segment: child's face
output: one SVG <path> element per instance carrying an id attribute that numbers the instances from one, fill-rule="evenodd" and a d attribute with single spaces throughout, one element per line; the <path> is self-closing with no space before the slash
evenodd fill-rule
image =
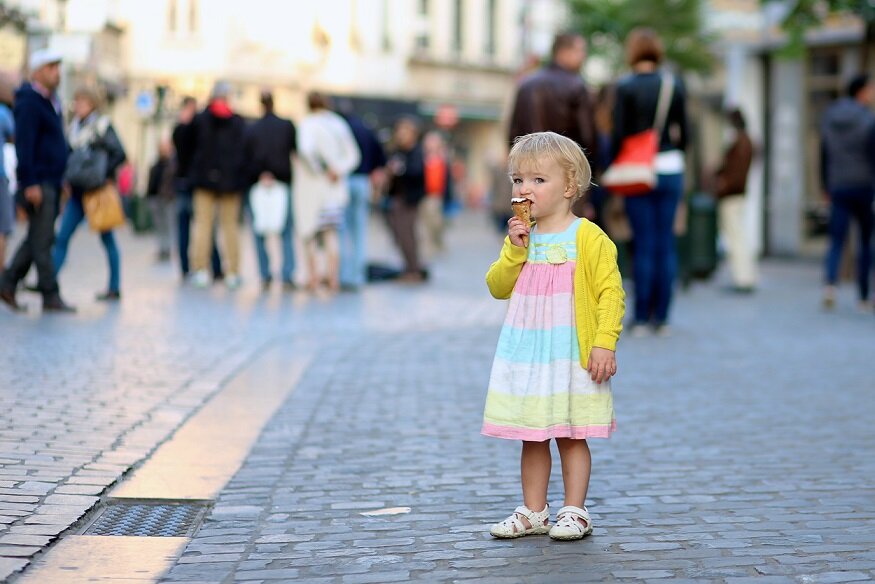
<path id="1" fill-rule="evenodd" d="M 575 190 L 568 184 L 565 174 L 559 165 L 553 160 L 549 158 L 540 158 L 535 165 L 521 167 L 511 174 L 514 197 L 523 197 L 532 201 L 531 213 L 534 218 L 542 220 L 553 215 L 569 213 Z"/>

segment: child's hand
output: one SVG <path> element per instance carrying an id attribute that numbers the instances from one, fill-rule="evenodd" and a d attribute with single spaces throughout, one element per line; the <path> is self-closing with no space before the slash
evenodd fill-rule
<path id="1" fill-rule="evenodd" d="M 602 383 L 608 381 L 617 371 L 617 366 L 615 352 L 610 350 L 598 347 L 592 347 L 590 355 L 587 370 L 591 375 L 591 379 L 597 383 Z"/>
<path id="2" fill-rule="evenodd" d="M 508 222 L 508 234 L 512 244 L 519 247 L 527 247 L 528 237 L 530 230 L 530 226 L 525 224 L 526 223 L 516 217 L 512 217 Z"/>

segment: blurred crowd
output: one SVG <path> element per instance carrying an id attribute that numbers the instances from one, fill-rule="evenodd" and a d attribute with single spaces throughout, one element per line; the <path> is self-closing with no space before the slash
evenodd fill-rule
<path id="1" fill-rule="evenodd" d="M 426 260 L 443 251 L 447 219 L 455 207 L 454 166 L 448 136 L 415 117 L 399 117 L 387 143 L 351 107 L 338 111 L 326 95 L 314 91 L 307 95 L 307 114 L 295 122 L 277 115 L 271 90 L 261 92 L 262 117 L 247 121 L 235 111 L 229 84 L 217 81 L 206 104 L 189 97 L 182 98 L 173 132 L 162 141 L 149 173 L 146 195 L 157 238 L 159 261 L 175 261 L 184 280 L 201 289 L 222 281 L 231 290 L 241 287 L 241 224 L 250 223 L 261 284 L 266 291 L 277 282 L 285 289 L 356 291 L 375 278 L 417 283 L 428 279 Z M 626 38 L 627 75 L 595 92 L 579 74 L 587 57 L 587 41 L 576 32 L 556 35 L 548 62 L 520 77 L 509 121 L 508 147 L 521 135 L 550 130 L 575 140 L 583 148 L 594 171 L 590 192 L 573 211 L 601 226 L 617 244 L 635 293 L 630 326 L 633 335 L 666 334 L 679 264 L 675 237 L 683 227 L 689 141 L 686 85 L 665 63 L 662 41 L 653 30 L 638 27 Z M 108 116 L 102 111 L 101 94 L 88 87 L 77 88 L 67 117 L 58 97 L 62 54 L 40 49 L 29 57 L 30 77 L 13 94 L 0 92 L 0 137 L 6 145 L 0 179 L 0 299 L 13 310 L 21 310 L 16 294 L 23 290 L 41 294 L 45 311 L 74 311 L 61 297 L 57 276 L 65 264 L 72 237 L 84 221 L 100 238 L 107 260 L 109 280 L 96 296 L 101 302 L 121 299 L 122 252 L 113 231 L 125 221 L 120 198 L 133 190 L 133 168 Z M 870 110 L 875 92 L 867 76 L 858 76 L 848 85 L 848 94 L 827 111 L 821 129 L 824 191 L 831 204 L 831 245 L 825 268 L 824 305 L 834 305 L 841 256 L 851 221 L 860 225 L 857 273 L 860 307 L 870 309 L 872 201 L 875 174 L 875 117 Z M 745 216 L 748 173 L 758 150 L 747 133 L 744 112 L 729 106 L 726 112 L 726 146 L 722 163 L 709 174 L 710 191 L 716 196 L 721 237 L 728 257 L 732 293 L 751 294 L 758 285 L 757 262 Z M 400 267 L 370 265 L 367 253 L 370 210 L 380 209 L 403 262 Z M 496 159 L 491 170 L 491 208 L 496 227 L 503 232 L 510 215 L 511 187 L 504 159 Z M 28 231 L 7 265 L 6 241 L 18 213 Z M 271 258 L 272 238 L 279 242 L 282 258 Z M 37 273 L 36 284 L 23 284 L 32 267 Z"/>
<path id="2" fill-rule="evenodd" d="M 426 130 L 415 116 L 397 119 L 388 145 L 381 143 L 373 129 L 352 111 L 336 112 L 328 96 L 314 91 L 307 95 L 307 114 L 296 123 L 276 115 L 271 90 L 264 89 L 260 97 L 262 117 L 248 122 L 233 109 L 230 85 L 217 81 L 206 104 L 200 105 L 191 96 L 182 99 L 173 133 L 160 143 L 157 157 L 149 172 L 146 196 L 158 244 L 157 261 L 177 261 L 183 279 L 202 289 L 220 281 L 231 290 L 241 287 L 241 224 L 248 221 L 253 233 L 261 285 L 267 291 L 277 279 L 285 290 L 355 291 L 374 279 L 421 283 L 429 277 L 424 258 L 443 252 L 445 220 L 453 201 L 452 166 L 446 138 L 439 130 Z M 75 311 L 61 296 L 57 277 L 64 265 L 72 236 L 86 219 L 103 244 L 108 265 L 109 284 L 96 295 L 99 302 L 121 299 L 121 253 L 113 230 L 125 222 L 121 196 L 129 194 L 134 179 L 123 148 L 97 93 L 86 87 L 76 89 L 68 124 L 64 124 L 63 108 L 57 96 L 62 55 L 43 49 L 30 58 L 31 77 L 15 93 L 13 114 L 10 102 L 0 107 L 0 133 L 15 147 L 6 153 L 16 167 L 17 185 L 11 189 L 3 178 L 3 243 L 15 224 L 15 208 L 28 223 L 27 234 L 0 279 L 0 299 L 15 311 L 22 310 L 16 295 L 22 290 L 42 294 L 44 311 Z M 367 264 L 369 213 L 373 206 L 381 210 L 403 261 L 401 268 Z M 283 254 L 276 274 L 270 256 L 270 238 L 278 239 Z M 23 284 L 32 266 L 39 276 L 35 285 Z M 305 265 L 299 270 L 295 257 L 304 257 Z"/>

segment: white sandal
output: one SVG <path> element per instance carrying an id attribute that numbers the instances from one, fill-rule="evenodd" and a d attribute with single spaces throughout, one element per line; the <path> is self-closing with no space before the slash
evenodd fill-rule
<path id="1" fill-rule="evenodd" d="M 501 522 L 493 525 L 490 531 L 491 535 L 497 538 L 515 538 L 537 534 L 545 534 L 550 530 L 549 521 L 549 505 L 546 505 L 543 511 L 537 512 L 531 510 L 524 505 L 516 508 L 513 514 Z M 526 528 L 525 524 L 522 521 L 522 517 L 528 520 L 530 527 Z"/>
<path id="2" fill-rule="evenodd" d="M 581 508 L 573 506 L 565 506 L 558 511 L 556 524 L 549 530 L 549 536 L 555 540 L 578 540 L 592 533 L 593 529 L 592 522 L 588 512 L 585 507 Z M 580 520 L 585 521 L 585 526 L 581 524 Z"/>

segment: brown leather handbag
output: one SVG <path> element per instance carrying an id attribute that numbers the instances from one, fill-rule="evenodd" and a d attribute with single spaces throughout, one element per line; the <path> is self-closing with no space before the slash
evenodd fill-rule
<path id="1" fill-rule="evenodd" d="M 83 197 L 83 205 L 88 223 L 91 230 L 100 233 L 109 231 L 125 223 L 125 217 L 120 197 L 116 188 L 111 182 L 107 182 L 103 186 L 85 193 Z"/>

